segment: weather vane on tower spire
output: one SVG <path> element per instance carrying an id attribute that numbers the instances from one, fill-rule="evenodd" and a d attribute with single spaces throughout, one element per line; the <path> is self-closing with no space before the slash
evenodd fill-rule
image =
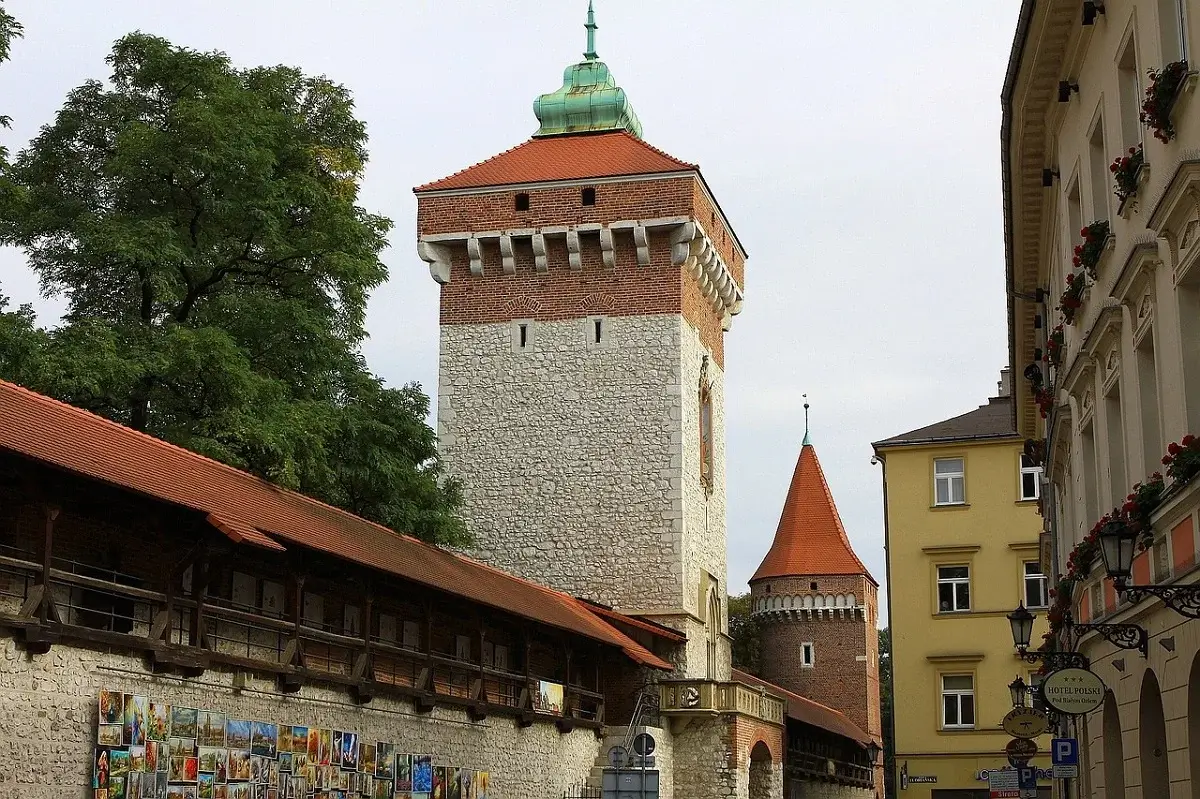
<path id="1" fill-rule="evenodd" d="M 593 1 L 589 0 L 587 22 L 585 26 L 587 30 L 587 50 L 584 54 L 586 59 L 590 61 L 598 59 L 598 55 L 595 46 L 595 33 L 598 28 L 595 19 Z"/>
<path id="2" fill-rule="evenodd" d="M 803 406 L 805 414 L 805 433 L 802 445 L 811 445 L 811 442 L 809 428 L 809 411 L 810 405 L 807 400 L 807 395 L 806 393 L 801 396 L 805 399 Z"/>

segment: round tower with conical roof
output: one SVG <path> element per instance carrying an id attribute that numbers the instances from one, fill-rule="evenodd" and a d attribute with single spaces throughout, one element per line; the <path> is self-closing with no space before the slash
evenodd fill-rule
<path id="1" fill-rule="evenodd" d="M 753 614 L 761 624 L 762 678 L 837 710 L 878 740 L 881 735 L 877 622 L 877 584 L 854 551 L 847 536 L 807 429 L 771 548 L 750 581 Z"/>

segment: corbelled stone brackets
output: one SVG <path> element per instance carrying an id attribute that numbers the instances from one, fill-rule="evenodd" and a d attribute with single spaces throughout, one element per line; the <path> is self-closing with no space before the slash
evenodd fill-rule
<path id="1" fill-rule="evenodd" d="M 670 233 L 671 263 L 687 270 L 697 281 L 706 299 L 716 311 L 724 315 L 724 327 L 728 331 L 733 316 L 741 312 L 744 300 L 743 292 L 700 222 L 684 217 L 669 217 L 645 220 L 624 220 L 605 225 L 599 223 L 492 231 L 433 234 L 422 236 L 418 242 L 418 256 L 428 264 L 432 278 L 443 286 L 451 281 L 451 248 L 456 245 L 465 245 L 471 275 L 484 275 L 484 243 L 490 240 L 497 241 L 503 274 L 510 275 L 516 273 L 515 240 L 529 240 L 533 252 L 535 270 L 541 274 L 550 271 L 546 239 L 563 239 L 567 253 L 567 267 L 574 272 L 582 269 L 582 235 L 598 235 L 602 262 L 606 269 L 615 269 L 617 261 L 616 232 L 631 231 L 638 265 L 651 266 L 650 233 L 656 230 Z"/>

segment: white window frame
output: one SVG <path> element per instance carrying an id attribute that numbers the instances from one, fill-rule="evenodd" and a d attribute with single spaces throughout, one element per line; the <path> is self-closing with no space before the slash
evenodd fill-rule
<path id="1" fill-rule="evenodd" d="M 1023 597 L 1026 607 L 1033 608 L 1044 608 L 1049 606 L 1049 586 L 1048 577 L 1041 573 L 1040 561 L 1024 561 L 1022 566 L 1023 574 L 1022 582 L 1023 592 Z M 1030 601 L 1030 592 L 1031 584 L 1040 584 L 1040 590 L 1041 602 L 1036 604 Z M 1030 565 L 1036 567 L 1037 573 L 1031 573 L 1029 569 Z"/>
<path id="2" fill-rule="evenodd" d="M 1035 466 L 1030 463 L 1029 457 L 1021 453 L 1020 463 L 1019 501 L 1034 501 L 1040 499 L 1040 483 L 1043 470 L 1042 466 Z M 1025 494 L 1025 480 L 1027 475 L 1032 475 L 1033 483 L 1033 492 L 1032 496 Z"/>
<path id="3" fill-rule="evenodd" d="M 974 679 L 974 674 L 942 674 L 940 678 L 941 682 L 941 713 L 942 729 L 951 730 L 967 730 L 976 728 L 977 709 L 975 700 Z M 946 678 L 965 677 L 971 680 L 971 689 L 947 689 L 946 684 Z M 946 701 L 948 697 L 954 697 L 958 721 L 954 723 L 947 722 Z M 963 714 L 963 698 L 969 698 L 970 704 L 972 721 L 968 724 L 962 722 Z"/>
<path id="4" fill-rule="evenodd" d="M 934 473 L 934 506 L 941 506 L 962 505 L 966 503 L 965 490 L 965 458 L 961 457 L 935 458 L 933 467 Z M 947 464 L 957 461 L 960 465 L 958 471 L 951 471 L 939 472 L 939 464 Z M 946 501 L 941 501 L 939 488 L 944 482 L 947 486 Z M 954 489 L 955 481 L 958 480 L 959 497 L 956 501 Z"/>
<path id="5" fill-rule="evenodd" d="M 937 613 L 956 613 L 967 612 L 971 610 L 971 569 L 969 564 L 961 563 L 957 564 L 937 564 Z M 941 590 L 943 585 L 951 586 L 952 607 L 948 609 L 941 609 Z M 942 577 L 942 569 L 965 569 L 967 573 L 965 577 Z M 964 584 L 967 588 L 967 601 L 965 607 L 958 607 L 958 586 Z"/>
<path id="6" fill-rule="evenodd" d="M 803 642 L 801 645 L 801 668 L 815 668 L 815 648 L 813 642 Z"/>

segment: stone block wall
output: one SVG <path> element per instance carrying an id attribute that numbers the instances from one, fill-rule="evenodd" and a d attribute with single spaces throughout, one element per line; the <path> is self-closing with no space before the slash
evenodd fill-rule
<path id="1" fill-rule="evenodd" d="M 588 318 L 527 322 L 527 348 L 514 347 L 514 323 L 442 325 L 438 397 L 439 449 L 449 472 L 464 482 L 464 515 L 477 540 L 476 556 L 508 572 L 633 613 L 649 612 L 656 621 L 681 628 L 690 636 L 680 676 L 707 676 L 705 611 L 700 602 L 703 574 L 713 577 L 723 606 L 717 624 L 725 628 L 725 511 L 723 378 L 719 367 L 710 356 L 707 374 L 713 385 L 714 488 L 707 496 L 700 483 L 699 422 L 699 378 L 706 350 L 695 328 L 678 314 L 605 317 L 601 347 L 588 340 L 592 332 Z M 728 638 L 719 645 L 719 679 L 728 679 Z M 704 624 L 695 635 L 694 619 Z"/>
<path id="2" fill-rule="evenodd" d="M 295 695 L 279 694 L 271 680 L 248 676 L 244 688 L 234 688 L 234 673 L 212 670 L 194 679 L 149 674 L 138 657 L 58 645 L 45 655 L 30 656 L 4 631 L 6 637 L 0 640 L 0 722 L 0 793 L 32 799 L 86 799 L 91 797 L 91 766 L 97 730 L 97 696 L 102 689 L 142 694 L 170 703 L 222 711 L 239 718 L 357 731 L 363 740 L 395 741 L 402 751 L 433 755 L 435 763 L 491 771 L 491 796 L 501 799 L 560 799 L 567 787 L 585 781 L 599 753 L 595 734 L 588 728 L 562 735 L 552 722 L 538 722 L 522 730 L 511 717 L 493 717 L 474 723 L 461 710 L 438 707 L 429 715 L 416 714 L 408 702 L 380 696 L 362 707 L 352 702 L 345 691 L 307 685 Z"/>

